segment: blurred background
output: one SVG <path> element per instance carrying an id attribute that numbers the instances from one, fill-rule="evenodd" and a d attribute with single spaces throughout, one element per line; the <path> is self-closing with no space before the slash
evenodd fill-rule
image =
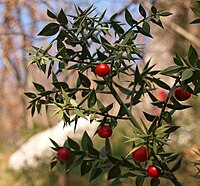
<path id="1" fill-rule="evenodd" d="M 43 75 L 34 65 L 27 69 L 25 66 L 29 60 L 27 50 L 31 49 L 32 45 L 39 47 L 48 45 L 48 40 L 43 37 L 37 37 L 38 32 L 50 21 L 46 15 L 46 10 L 48 9 L 57 14 L 62 7 L 67 14 L 73 14 L 75 4 L 85 8 L 92 4 L 96 7 L 97 13 L 101 13 L 107 8 L 107 19 L 116 12 L 120 12 L 119 19 L 123 19 L 126 6 L 136 19 L 140 18 L 138 12 L 138 6 L 140 2 L 148 10 L 153 3 L 159 9 L 165 9 L 174 15 L 162 19 L 165 30 L 160 29 L 156 26 L 152 25 L 151 29 L 155 39 L 140 38 L 140 43 L 145 44 L 144 49 L 144 56 L 146 60 L 152 58 L 152 63 L 157 63 L 156 67 L 160 68 L 164 68 L 173 63 L 173 57 L 176 51 L 182 56 L 186 56 L 190 43 L 200 52 L 200 38 L 199 36 L 200 26 L 188 24 L 196 17 L 190 8 L 196 5 L 194 0 L 127 0 L 64 0 L 0 0 L 0 104 L 0 186 L 40 186 L 47 185 L 52 186 L 77 185 L 89 185 L 87 178 L 81 178 L 77 169 L 68 178 L 59 167 L 54 171 L 50 171 L 49 164 L 43 163 L 37 168 L 30 168 L 16 172 L 9 169 L 8 164 L 9 156 L 17 149 L 28 139 L 35 134 L 48 128 L 55 125 L 57 121 L 54 119 L 50 119 L 49 114 L 44 112 L 40 115 L 37 115 L 32 118 L 30 112 L 26 110 L 29 102 L 23 93 L 34 90 L 32 82 L 42 82 L 47 88 L 50 84 Z M 200 118 L 199 114 L 200 110 L 200 98 L 194 97 L 188 101 L 194 106 L 192 108 L 175 115 L 174 120 L 176 124 L 182 126 L 172 137 L 174 141 L 170 145 L 170 149 L 181 153 L 184 159 L 181 170 L 177 172 L 178 177 L 185 186 L 189 184 L 195 186 L 200 184 L 189 175 L 195 174 L 196 170 L 190 163 L 198 158 L 193 151 L 199 149 Z M 103 175 L 101 180 L 93 182 L 90 185 L 108 185 L 107 181 L 101 182 L 107 178 Z M 116 130 L 120 134 L 113 141 L 121 140 L 121 132 L 126 133 L 123 128 Z M 124 145 L 123 143 L 115 149 L 116 153 L 124 150 Z M 122 185 L 134 185 L 133 180 L 130 179 Z M 147 109 L 153 109 L 152 107 Z"/>

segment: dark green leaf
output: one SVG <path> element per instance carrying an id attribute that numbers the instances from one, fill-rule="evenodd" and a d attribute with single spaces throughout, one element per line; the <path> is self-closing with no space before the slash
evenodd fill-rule
<path id="1" fill-rule="evenodd" d="M 118 116 L 121 117 L 127 114 L 126 110 L 123 105 L 121 105 L 118 113 Z"/>
<path id="2" fill-rule="evenodd" d="M 196 50 L 194 49 L 192 45 L 191 45 L 189 49 L 188 56 L 189 61 L 192 66 L 195 66 L 198 59 L 198 54 Z"/>
<path id="3" fill-rule="evenodd" d="M 100 109 L 102 113 L 108 113 L 113 107 L 113 103 L 109 105 L 108 106 L 101 109 Z"/>
<path id="4" fill-rule="evenodd" d="M 108 174 L 108 178 L 107 179 L 109 180 L 117 177 L 121 174 L 121 170 L 119 166 L 116 165 L 114 166 L 109 170 Z"/>
<path id="5" fill-rule="evenodd" d="M 112 153 L 111 146 L 109 138 L 106 138 L 105 144 L 105 148 L 106 154 L 112 155 L 110 154 Z"/>
<path id="6" fill-rule="evenodd" d="M 84 150 L 88 150 L 88 146 L 94 147 L 93 146 L 93 144 L 91 139 L 87 133 L 86 131 L 85 131 L 82 138 L 81 143 L 81 145 Z"/>
<path id="7" fill-rule="evenodd" d="M 33 84 L 37 91 L 42 92 L 46 91 L 45 90 L 45 88 L 41 85 L 37 83 L 33 82 Z"/>
<path id="8" fill-rule="evenodd" d="M 170 113 L 168 112 L 164 112 L 163 117 L 163 118 L 166 122 L 171 124 L 172 122 L 172 118 Z"/>
<path id="9" fill-rule="evenodd" d="M 166 158 L 165 157 L 165 162 L 169 162 L 167 163 L 172 162 L 177 159 L 180 154 L 173 154 L 171 155 Z"/>
<path id="10" fill-rule="evenodd" d="M 98 50 L 97 49 L 97 54 L 99 59 L 103 61 L 107 59 L 108 57 L 100 51 Z"/>
<path id="11" fill-rule="evenodd" d="M 192 107 L 189 105 L 180 105 L 182 104 L 178 105 L 167 104 L 167 107 L 171 109 L 177 110 L 181 110 L 186 109 Z"/>
<path id="12" fill-rule="evenodd" d="M 55 85 L 53 86 L 56 87 L 58 89 L 64 88 L 62 89 L 68 89 L 69 87 L 67 83 L 65 82 L 56 82 L 51 84 Z"/>
<path id="13" fill-rule="evenodd" d="M 38 100 L 36 104 L 36 106 L 38 114 L 40 113 L 41 109 L 41 100 Z"/>
<path id="14" fill-rule="evenodd" d="M 125 33 L 124 32 L 123 28 L 118 24 L 115 22 L 113 22 L 112 25 L 116 33 L 121 34 Z"/>
<path id="15" fill-rule="evenodd" d="M 92 162 L 90 161 L 83 161 L 83 163 L 81 165 L 81 176 L 83 176 L 90 172 L 90 171 L 92 168 Z"/>
<path id="16" fill-rule="evenodd" d="M 108 159 L 114 164 L 118 164 L 122 161 L 108 154 L 107 155 Z"/>
<path id="17" fill-rule="evenodd" d="M 66 25 L 68 24 L 68 20 L 62 8 L 58 15 L 57 21 L 61 24 Z"/>
<path id="18" fill-rule="evenodd" d="M 83 74 L 80 72 L 79 71 L 79 76 L 81 84 L 85 87 L 89 88 L 91 85 L 91 83 L 88 77 L 87 77 Z"/>
<path id="19" fill-rule="evenodd" d="M 169 12 L 168 12 L 163 12 L 158 14 L 161 16 L 169 16 L 173 14 Z"/>
<path id="20" fill-rule="evenodd" d="M 149 114 L 145 112 L 143 112 L 146 119 L 151 122 L 156 118 L 156 116 Z"/>
<path id="21" fill-rule="evenodd" d="M 171 172 L 174 172 L 180 168 L 182 160 L 182 158 L 180 158 L 171 169 Z"/>
<path id="22" fill-rule="evenodd" d="M 200 17 L 200 8 L 196 7 L 193 7 L 191 8 L 194 13 L 199 17 Z"/>
<path id="23" fill-rule="evenodd" d="M 31 115 L 33 118 L 35 111 L 35 105 L 33 105 L 31 109 Z"/>
<path id="24" fill-rule="evenodd" d="M 141 15 L 145 18 L 146 16 L 146 12 L 142 5 L 140 3 L 139 7 L 139 11 Z"/>
<path id="25" fill-rule="evenodd" d="M 91 35 L 91 40 L 96 43 L 100 43 L 100 42 L 96 35 L 94 34 Z"/>
<path id="26" fill-rule="evenodd" d="M 24 93 L 27 97 L 32 98 L 36 98 L 37 97 L 36 94 L 35 94 L 31 92 L 27 92 L 25 93 Z"/>
<path id="27" fill-rule="evenodd" d="M 147 32 L 145 33 L 150 34 L 150 27 L 149 22 L 148 24 L 145 20 L 143 23 L 143 27 L 142 25 L 144 32 Z"/>
<path id="28" fill-rule="evenodd" d="M 164 89 L 169 90 L 171 89 L 169 85 L 168 85 L 164 82 L 156 78 L 154 78 L 152 79 L 154 83 L 155 83 L 160 87 Z"/>
<path id="29" fill-rule="evenodd" d="M 50 166 L 51 170 L 55 167 L 58 161 L 56 160 L 57 161 L 52 161 Z"/>
<path id="30" fill-rule="evenodd" d="M 155 6 L 152 6 L 151 9 L 152 13 L 155 14 L 157 13 L 157 10 Z"/>
<path id="31" fill-rule="evenodd" d="M 120 88 L 119 89 L 122 93 L 127 95 L 131 95 L 131 91 L 128 89 L 123 87 L 116 83 L 114 83 L 116 87 Z"/>
<path id="32" fill-rule="evenodd" d="M 95 106 L 97 100 L 96 96 L 96 93 L 93 89 L 88 98 L 88 107 L 90 108 Z"/>
<path id="33" fill-rule="evenodd" d="M 177 73 L 181 71 L 182 70 L 182 66 L 172 66 L 168 67 L 160 72 L 161 74 L 166 75 L 172 75 Z"/>
<path id="34" fill-rule="evenodd" d="M 110 44 L 104 37 L 100 36 L 101 42 L 104 44 L 109 44 L 110 46 Z"/>
<path id="35" fill-rule="evenodd" d="M 151 181 L 151 186 L 159 186 L 160 184 L 160 180 L 157 178 L 152 178 Z"/>
<path id="36" fill-rule="evenodd" d="M 160 19 L 151 19 L 151 22 L 157 25 L 163 29 L 164 29 L 164 27 Z"/>
<path id="37" fill-rule="evenodd" d="M 94 167 L 92 170 L 89 181 L 90 182 L 99 176 L 100 176 L 101 172 L 102 174 L 102 169 L 100 168 L 96 168 Z M 96 167 L 98 166 L 98 162 L 96 165 Z"/>
<path id="38" fill-rule="evenodd" d="M 199 24 L 200 22 L 200 18 L 198 18 L 194 20 L 189 24 Z"/>
<path id="39" fill-rule="evenodd" d="M 70 138 L 68 136 L 68 143 L 70 147 L 71 148 L 78 151 L 79 149 L 80 151 L 80 147 L 79 144 Z"/>
<path id="40" fill-rule="evenodd" d="M 128 24 L 131 26 L 135 23 L 137 22 L 133 19 L 133 18 L 131 14 L 128 10 L 129 9 L 125 9 L 125 18 Z"/>
<path id="41" fill-rule="evenodd" d="M 143 185 L 145 178 L 144 176 L 139 176 L 139 174 L 136 178 L 136 182 L 135 180 L 136 183 L 136 186 L 143 186 Z"/>
<path id="42" fill-rule="evenodd" d="M 57 18 L 55 14 L 48 9 L 47 10 L 47 15 L 51 18 L 56 19 Z"/>
<path id="43" fill-rule="evenodd" d="M 56 23 L 50 23 L 44 27 L 38 35 L 45 36 L 51 36 L 56 34 L 59 30 L 60 25 Z"/>
<path id="44" fill-rule="evenodd" d="M 59 150 L 59 146 L 55 141 L 50 138 L 49 138 L 51 142 L 57 150 Z"/>
<path id="45" fill-rule="evenodd" d="M 89 146 L 88 147 L 88 151 L 91 156 L 93 156 L 97 158 L 99 158 L 100 153 L 98 153 L 100 152 L 93 147 Z"/>
<path id="46" fill-rule="evenodd" d="M 183 66 L 183 64 L 182 60 L 174 57 L 173 59 L 175 64 L 179 66 Z"/>
<path id="47" fill-rule="evenodd" d="M 193 73 L 192 69 L 185 69 L 181 75 L 182 82 L 183 81 L 184 81 L 192 77 Z"/>

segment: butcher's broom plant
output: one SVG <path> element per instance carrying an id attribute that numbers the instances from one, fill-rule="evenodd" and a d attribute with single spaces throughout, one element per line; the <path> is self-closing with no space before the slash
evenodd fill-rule
<path id="1" fill-rule="evenodd" d="M 106 172 L 108 180 L 112 180 L 113 185 L 131 177 L 135 177 L 135 186 L 143 186 L 145 179 L 149 179 L 152 186 L 160 185 L 160 179 L 169 179 L 173 185 L 180 186 L 181 184 L 177 179 L 175 173 L 181 166 L 182 156 L 177 152 L 172 152 L 167 150 L 169 139 L 172 133 L 179 129 L 173 122 L 173 114 L 178 111 L 190 108 L 184 101 L 200 92 L 200 60 L 194 46 L 189 46 L 188 55 L 183 57 L 178 54 L 174 57 L 174 64 L 163 70 L 155 70 L 153 61 L 148 61 L 141 63 L 143 59 L 142 45 L 138 41 L 139 36 L 152 38 L 151 29 L 152 24 L 164 28 L 160 18 L 164 16 L 171 16 L 169 12 L 157 10 L 155 6 L 151 7 L 149 15 L 142 5 L 139 5 L 140 20 L 136 20 L 129 10 L 125 8 L 124 22 L 119 21 L 117 13 L 105 20 L 106 11 L 99 15 L 95 13 L 95 8 L 91 6 L 84 10 L 75 5 L 75 15 L 67 15 L 62 8 L 58 14 L 56 14 L 47 9 L 47 16 L 53 20 L 43 28 L 38 35 L 48 37 L 52 40 L 48 46 L 39 48 L 35 47 L 29 52 L 31 61 L 26 66 L 34 64 L 44 73 L 53 86 L 49 91 L 40 83 L 33 82 L 36 92 L 28 92 L 24 93 L 31 99 L 28 108 L 33 116 L 36 110 L 39 114 L 43 105 L 46 109 L 53 108 L 53 116 L 57 114 L 66 126 L 75 121 L 75 134 L 79 118 L 85 118 L 99 122 L 99 126 L 95 131 L 99 141 L 104 141 L 104 145 L 99 150 L 93 143 L 93 139 L 85 130 L 80 144 L 68 137 L 61 148 L 52 138 L 51 140 L 56 154 L 51 163 L 51 169 L 58 163 L 62 163 L 64 171 L 68 172 L 79 165 L 81 176 L 89 175 L 89 183 Z M 132 135 L 119 142 L 132 147 L 128 153 L 119 157 L 114 154 L 111 145 L 116 148 L 118 144 L 112 143 L 110 136 L 115 136 L 115 130 L 120 124 L 127 130 L 132 131 Z M 143 97 L 149 97 L 152 105 L 158 108 L 159 114 L 143 112 L 143 119 L 137 120 L 134 114 L 134 109 L 141 101 Z M 154 95 L 155 89 L 165 89 L 167 93 L 164 100 L 160 100 Z M 60 81 L 58 76 L 69 77 L 74 82 L 74 86 L 67 81 Z M 171 86 L 167 83 L 166 78 L 170 78 Z M 118 111 L 114 105 L 112 99 L 118 106 Z M 200 10 L 196 7 L 195 11 L 199 14 Z M 102 100 L 107 99 L 107 104 Z"/>

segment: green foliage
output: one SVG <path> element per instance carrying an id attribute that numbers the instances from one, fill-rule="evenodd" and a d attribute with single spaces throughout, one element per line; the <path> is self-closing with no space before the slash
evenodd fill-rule
<path id="1" fill-rule="evenodd" d="M 28 109 L 30 109 L 33 116 L 36 109 L 39 114 L 43 105 L 44 105 L 47 111 L 50 106 L 54 108 L 52 116 L 57 115 L 68 125 L 75 120 L 75 133 L 78 120 L 80 117 L 87 118 L 92 115 L 102 125 L 106 124 L 114 129 L 120 121 L 132 123 L 130 127 L 133 132 L 132 136 L 127 138 L 127 143 L 131 143 L 132 149 L 126 157 L 117 158 L 113 155 L 109 139 L 106 139 L 103 147 L 99 150 L 95 148 L 92 139 L 85 130 L 81 141 L 81 145 L 69 138 L 65 141 L 64 146 L 71 148 L 73 157 L 72 161 L 66 162 L 60 162 L 67 172 L 80 165 L 81 176 L 88 174 L 90 182 L 100 176 L 104 171 L 108 171 L 107 180 L 113 180 L 112 184 L 119 181 L 125 177 L 136 177 L 135 182 L 137 186 L 142 186 L 147 176 L 146 168 L 149 163 L 154 164 L 159 167 L 162 171 L 161 177 L 168 179 L 175 185 L 180 185 L 173 173 L 180 168 L 182 158 L 177 159 L 179 155 L 166 151 L 164 147 L 168 145 L 170 135 L 180 127 L 174 125 L 173 120 L 173 115 L 175 111 L 189 108 L 191 105 L 186 105 L 175 99 L 174 94 L 176 88 L 180 86 L 185 90 L 189 90 L 191 94 L 196 94 L 200 92 L 200 87 L 199 83 L 200 79 L 200 60 L 194 47 L 190 46 L 187 57 L 182 57 L 177 54 L 174 58 L 174 65 L 163 70 L 154 70 L 154 65 L 150 65 L 150 59 L 143 68 L 138 61 L 142 60 L 142 50 L 139 46 L 136 41 L 139 35 L 152 38 L 151 31 L 151 23 L 155 24 L 163 28 L 160 16 L 168 16 L 172 13 L 157 10 L 154 6 L 150 9 L 152 14 L 148 15 L 144 7 L 140 4 L 139 9 L 142 19 L 138 21 L 134 19 L 129 10 L 125 10 L 125 24 L 116 20 L 117 14 L 114 14 L 107 22 L 104 18 L 106 11 L 99 15 L 94 14 L 95 9 L 91 6 L 85 10 L 75 6 L 76 15 L 66 15 L 63 9 L 56 15 L 47 9 L 47 15 L 55 21 L 46 25 L 38 35 L 45 36 L 55 36 L 51 43 L 45 49 L 33 47 L 34 51 L 29 51 L 31 60 L 27 66 L 34 64 L 44 73 L 52 84 L 53 88 L 47 91 L 43 85 L 33 82 L 35 88 L 37 93 L 28 92 L 24 94 L 31 99 Z M 159 115 L 155 115 L 144 112 L 146 120 L 138 122 L 132 113 L 134 106 L 140 103 L 142 97 L 148 96 L 154 106 L 161 108 Z M 144 166 L 137 162 L 132 161 L 130 156 L 132 152 L 144 144 L 151 152 L 151 156 Z M 110 73 L 106 76 L 100 79 L 96 75 L 96 79 L 90 79 L 89 73 L 95 74 L 95 68 L 99 63 L 104 63 L 110 66 Z M 100 99 L 100 94 L 105 95 L 108 101 L 111 95 L 120 106 L 117 114 L 110 114 L 113 107 L 113 103 L 109 103 L 106 107 Z M 68 74 L 75 71 L 76 75 L 73 80 L 75 83 L 74 87 L 69 87 L 68 82 L 60 82 L 56 76 L 61 75 Z M 155 87 L 166 89 L 168 94 L 165 100 L 158 100 L 153 94 Z M 174 80 L 173 86 L 170 86 L 157 75 L 169 77 Z M 56 55 L 51 55 L 51 47 L 56 42 Z M 159 185 L 160 181 L 157 179 L 151 179 L 151 185 Z M 57 143 L 51 140 L 54 146 L 52 149 L 56 151 L 60 148 Z M 57 165 L 57 157 L 52 159 L 51 168 Z M 115 42 L 112 43 L 106 38 L 114 36 Z M 198 8 L 192 8 L 194 13 L 199 16 Z M 120 80 L 122 75 L 128 80 L 125 81 Z M 93 81 L 96 86 L 91 86 Z"/>

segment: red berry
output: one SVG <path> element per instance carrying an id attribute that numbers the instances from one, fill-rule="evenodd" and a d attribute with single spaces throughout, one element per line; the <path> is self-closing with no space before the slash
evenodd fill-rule
<path id="1" fill-rule="evenodd" d="M 110 70 L 109 66 L 106 64 L 98 64 L 96 67 L 95 71 L 98 76 L 103 77 L 107 76 L 109 74 Z"/>
<path id="2" fill-rule="evenodd" d="M 148 174 L 149 177 L 153 178 L 157 178 L 161 176 L 161 170 L 157 167 L 153 165 L 152 165 L 150 166 L 149 166 L 147 170 Z"/>
<path id="3" fill-rule="evenodd" d="M 132 153 L 132 158 L 134 161 L 143 162 L 147 160 L 150 156 L 150 152 L 148 149 L 148 153 L 147 155 L 147 150 L 145 146 L 141 146 L 141 147 L 137 149 L 137 150 Z"/>
<path id="4" fill-rule="evenodd" d="M 166 100 L 166 99 L 168 95 L 166 91 L 162 89 L 158 90 L 159 91 L 155 94 L 157 94 L 157 98 L 159 101 L 163 101 Z"/>
<path id="5" fill-rule="evenodd" d="M 180 101 L 184 101 L 190 98 L 191 97 L 191 93 L 188 91 L 184 92 L 182 88 L 183 87 L 178 87 L 175 91 L 175 93 L 174 94 L 176 99 Z"/>
<path id="6" fill-rule="evenodd" d="M 106 125 L 103 125 L 99 127 L 98 130 L 98 135 L 103 138 L 107 138 L 111 136 L 112 134 L 112 128 Z"/>
<path id="7" fill-rule="evenodd" d="M 58 150 L 57 155 L 59 159 L 59 160 L 63 161 L 67 161 L 71 159 L 72 155 L 71 154 L 71 150 L 70 149 L 65 147 L 62 147 Z"/>

